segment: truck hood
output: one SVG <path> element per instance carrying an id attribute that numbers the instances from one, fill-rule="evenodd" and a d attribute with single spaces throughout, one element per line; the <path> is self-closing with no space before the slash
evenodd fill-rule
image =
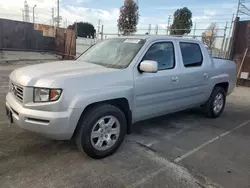
<path id="1" fill-rule="evenodd" d="M 68 77 L 73 77 L 79 75 L 83 75 L 81 76 L 87 75 L 98 74 L 104 72 L 115 71 L 116 69 L 107 68 L 105 67 L 93 64 L 80 61 L 58 61 L 56 62 L 44 63 L 20 68 L 13 71 L 10 75 L 10 79 L 14 82 L 23 86 L 49 87 L 58 79 Z"/>

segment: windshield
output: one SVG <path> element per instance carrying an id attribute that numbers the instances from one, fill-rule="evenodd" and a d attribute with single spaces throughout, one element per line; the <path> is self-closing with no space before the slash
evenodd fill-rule
<path id="1" fill-rule="evenodd" d="M 124 69 L 125 68 L 129 65 L 135 56 L 139 51 L 145 42 L 145 40 L 139 39 L 127 39 L 124 38 L 120 39 L 109 39 L 99 42 L 93 46 L 79 57 L 76 61 L 83 61 L 100 65 L 110 68 Z"/>

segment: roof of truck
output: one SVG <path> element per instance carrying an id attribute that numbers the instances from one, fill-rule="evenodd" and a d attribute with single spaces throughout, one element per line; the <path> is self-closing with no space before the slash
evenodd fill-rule
<path id="1" fill-rule="evenodd" d="M 164 35 L 137 35 L 133 36 L 120 36 L 116 38 L 124 38 L 139 39 L 155 40 L 164 39 L 175 39 L 179 40 L 181 39 L 193 41 L 198 41 L 197 39 L 189 38 L 187 38 L 192 36 L 180 36 Z"/>

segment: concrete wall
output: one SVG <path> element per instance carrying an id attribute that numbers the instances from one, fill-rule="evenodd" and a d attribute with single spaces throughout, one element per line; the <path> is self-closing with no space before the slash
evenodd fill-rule
<path id="1" fill-rule="evenodd" d="M 4 19 L 0 19 L 0 49 L 13 50 L 17 50 L 38 51 L 54 51 L 55 49 L 55 41 L 54 37 L 49 37 L 43 36 L 43 31 L 35 30 L 34 29 L 34 25 L 31 23 L 16 21 Z"/>

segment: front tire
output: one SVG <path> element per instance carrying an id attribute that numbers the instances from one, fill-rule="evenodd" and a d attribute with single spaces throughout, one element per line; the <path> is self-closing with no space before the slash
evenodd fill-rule
<path id="1" fill-rule="evenodd" d="M 76 141 L 77 145 L 80 150 L 85 152 L 88 156 L 95 159 L 99 159 L 104 158 L 113 154 L 119 148 L 123 141 L 125 136 L 126 132 L 127 125 L 125 116 L 123 112 L 118 108 L 112 105 L 106 104 L 95 106 L 88 110 L 81 118 L 78 124 L 76 135 Z"/>
<path id="2" fill-rule="evenodd" d="M 210 97 L 203 107 L 205 116 L 212 118 L 216 118 L 220 116 L 224 109 L 226 101 L 226 94 L 225 89 L 224 89 L 221 87 L 215 87 L 212 92 L 212 93 Z"/>

